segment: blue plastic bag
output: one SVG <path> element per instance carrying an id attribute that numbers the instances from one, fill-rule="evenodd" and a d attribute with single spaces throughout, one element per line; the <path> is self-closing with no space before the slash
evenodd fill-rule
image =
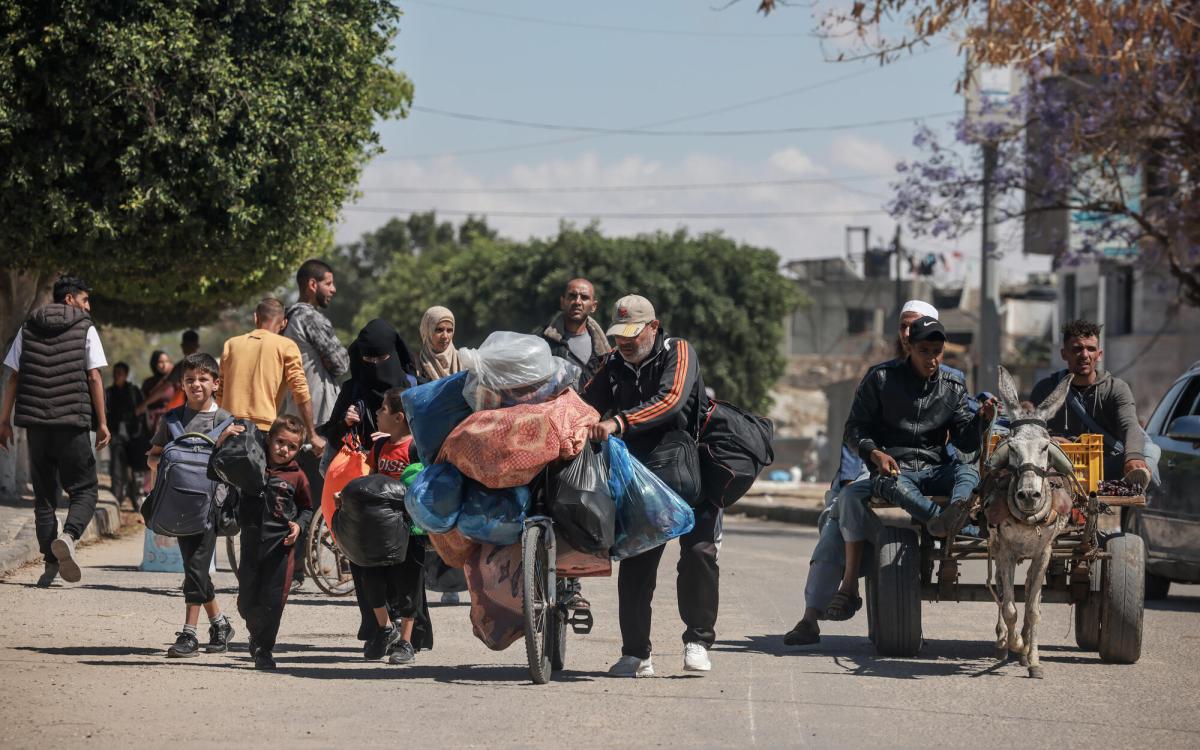
<path id="1" fill-rule="evenodd" d="M 466 371 L 405 390 L 401 397 L 419 459 L 428 464 L 435 461 L 445 439 L 454 428 L 473 412 L 462 395 L 468 374 Z"/>
<path id="2" fill-rule="evenodd" d="M 419 527 L 429 532 L 444 533 L 453 529 L 458 520 L 463 503 L 465 488 L 463 475 L 452 464 L 442 463 L 427 467 L 419 473 L 408 490 L 405 500 L 405 508 L 412 519 Z"/>
<path id="3" fill-rule="evenodd" d="M 462 534 L 473 541 L 501 546 L 519 543 L 525 519 L 531 500 L 531 494 L 527 486 L 502 489 L 490 489 L 474 481 L 467 480 L 466 495 L 458 519 L 457 527 Z"/>
<path id="4" fill-rule="evenodd" d="M 685 501 L 659 478 L 630 454 L 624 442 L 611 436 L 604 445 L 609 464 L 609 489 L 617 508 L 615 542 L 611 552 L 612 559 L 621 560 L 648 551 L 690 531 L 695 523 L 694 513 Z"/>

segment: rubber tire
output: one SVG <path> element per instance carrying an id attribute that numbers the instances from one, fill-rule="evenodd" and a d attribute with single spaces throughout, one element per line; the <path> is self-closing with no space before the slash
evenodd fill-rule
<path id="1" fill-rule="evenodd" d="M 552 629 L 547 640 L 551 647 L 550 659 L 552 671 L 561 671 L 565 665 L 567 631 L 569 627 L 564 613 L 556 608 L 556 616 L 549 618 L 548 624 Z"/>
<path id="2" fill-rule="evenodd" d="M 866 612 L 868 631 L 868 638 L 873 644 L 876 639 L 875 629 L 878 616 L 878 609 L 875 597 L 875 591 L 877 587 L 874 582 L 874 575 L 866 576 L 864 595 L 864 607 Z"/>
<path id="3" fill-rule="evenodd" d="M 544 626 L 540 632 L 535 629 L 535 602 L 530 592 L 542 587 L 547 599 L 551 599 L 555 584 L 553 571 L 548 569 L 548 559 L 543 527 L 531 524 L 525 531 L 522 538 L 523 580 L 523 610 L 525 625 L 525 638 L 527 657 L 531 678 L 534 684 L 546 684 L 550 679 L 553 669 L 550 653 L 554 626 L 552 622 L 556 616 L 551 600 L 544 603 L 545 609 L 543 618 Z M 544 579 L 538 582 L 539 568 Z"/>
<path id="4" fill-rule="evenodd" d="M 1144 615 L 1145 569 L 1145 546 L 1141 537 L 1134 534 L 1121 534 L 1106 539 L 1105 548 L 1113 558 L 1104 562 L 1105 569 L 1101 582 L 1101 623 L 1099 651 L 1102 660 L 1109 663 L 1132 664 L 1137 662 L 1141 654 Z"/>
<path id="5" fill-rule="evenodd" d="M 1171 580 L 1147 571 L 1145 585 L 1145 595 L 1144 597 L 1146 601 L 1157 601 L 1166 599 L 1168 597 L 1171 584 Z"/>
<path id="6" fill-rule="evenodd" d="M 306 573 L 323 593 L 333 597 L 344 597 L 354 593 L 353 580 L 330 583 L 323 574 L 316 570 L 316 563 L 327 529 L 324 516 L 318 512 L 312 518 L 305 541 L 305 548 L 302 552 L 304 556 L 303 563 Z M 345 559 L 339 549 L 334 557 L 340 571 L 341 561 Z M 336 544 L 330 534 L 330 541 L 336 550 Z"/>
<path id="7" fill-rule="evenodd" d="M 920 573 L 920 549 L 917 534 L 913 529 L 889 527 L 883 528 L 878 541 L 875 567 L 872 572 L 874 597 L 877 607 L 874 627 L 876 651 L 882 656 L 911 657 L 918 655 L 922 645 Z"/>
<path id="8" fill-rule="evenodd" d="M 1074 618 L 1074 629 L 1077 646 L 1083 651 L 1096 652 L 1099 648 L 1101 625 L 1100 612 L 1101 606 L 1100 583 L 1101 565 L 1093 563 L 1090 573 L 1090 585 L 1088 597 L 1085 601 L 1075 605 Z"/>

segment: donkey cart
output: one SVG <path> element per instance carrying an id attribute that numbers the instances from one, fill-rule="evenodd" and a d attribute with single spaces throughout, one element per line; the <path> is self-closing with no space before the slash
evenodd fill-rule
<path id="1" fill-rule="evenodd" d="M 1129 664 L 1137 661 L 1141 653 L 1146 550 L 1138 534 L 1106 533 L 1100 528 L 1102 517 L 1120 512 L 1119 508 L 1145 506 L 1145 495 L 1119 496 L 1096 494 L 1102 479 L 1102 438 L 1097 435 L 1084 435 L 1079 442 L 1061 446 L 1073 464 L 1078 490 L 1066 525 L 1053 541 L 1041 594 L 1041 601 L 1074 604 L 1074 635 L 1081 650 L 1096 651 L 1105 662 Z M 913 657 L 922 647 L 921 601 L 998 602 L 999 596 L 991 581 L 993 556 L 988 539 L 959 536 L 950 541 L 933 538 L 922 526 L 895 520 L 887 513 L 875 547 L 874 562 L 868 565 L 865 600 L 870 638 L 881 656 Z M 967 560 L 988 561 L 988 581 L 982 584 L 961 582 L 960 565 Z M 1026 586 L 1014 585 L 1016 602 L 1026 602 Z M 874 498 L 873 508 L 889 508 L 888 504 Z M 933 498 L 942 505 L 948 498 Z"/>

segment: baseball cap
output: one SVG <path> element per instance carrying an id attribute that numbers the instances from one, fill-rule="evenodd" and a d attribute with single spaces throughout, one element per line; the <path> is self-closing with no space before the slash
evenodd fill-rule
<path id="1" fill-rule="evenodd" d="M 615 303 L 613 313 L 613 322 L 607 332 L 607 336 L 635 337 L 640 334 L 645 325 L 656 319 L 654 308 L 648 299 L 639 295 L 628 295 L 621 298 Z"/>
<path id="2" fill-rule="evenodd" d="M 936 318 L 929 316 L 924 316 L 912 322 L 909 331 L 909 343 L 915 343 L 928 340 L 946 340 L 946 336 L 944 327 Z"/>

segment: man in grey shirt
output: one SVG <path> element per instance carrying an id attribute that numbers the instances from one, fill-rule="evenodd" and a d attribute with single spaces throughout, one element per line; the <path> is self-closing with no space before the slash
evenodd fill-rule
<path id="1" fill-rule="evenodd" d="M 1132 392 L 1126 382 L 1098 369 L 1098 364 L 1103 355 L 1099 339 L 1102 326 L 1087 320 L 1074 320 L 1062 326 L 1063 348 L 1060 353 L 1068 368 L 1042 379 L 1034 386 L 1030 399 L 1034 403 L 1041 403 L 1065 377 L 1072 377 L 1072 385 L 1066 404 L 1048 420 L 1048 427 L 1053 436 L 1074 437 L 1082 434 L 1099 432 L 1105 436 L 1105 458 L 1104 475 L 1106 479 L 1124 478 L 1136 487 L 1143 488 L 1150 482 L 1153 470 L 1148 460 L 1156 464 L 1157 453 L 1154 444 L 1147 440 L 1139 422 Z"/>
<path id="2" fill-rule="evenodd" d="M 329 420 L 339 392 L 339 380 L 349 371 L 349 356 L 347 350 L 337 338 L 332 323 L 320 310 L 328 307 L 336 292 L 333 270 L 326 262 L 311 258 L 300 266 L 296 276 L 300 300 L 286 310 L 287 325 L 282 334 L 295 342 L 301 352 L 306 379 L 311 396 L 314 425 L 320 426 Z M 323 486 L 323 473 L 340 447 L 331 443 L 326 445 L 323 457 L 319 459 L 307 450 L 297 454 L 297 461 L 309 482 L 314 508 L 319 508 Z M 303 565 L 295 568 L 293 590 L 298 589 L 304 578 Z M 289 394 L 283 413 L 299 414 Z M 306 530 L 302 529 L 296 548 L 303 549 Z"/>

